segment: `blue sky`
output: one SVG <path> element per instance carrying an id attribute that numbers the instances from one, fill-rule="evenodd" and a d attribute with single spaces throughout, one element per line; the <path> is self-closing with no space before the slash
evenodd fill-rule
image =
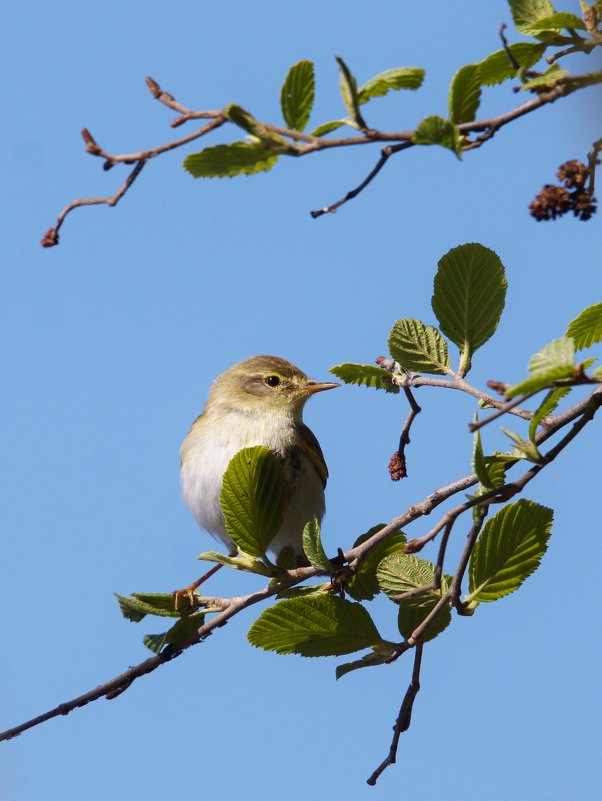
<path id="1" fill-rule="evenodd" d="M 317 63 L 316 124 L 342 114 L 334 54 L 342 55 L 361 82 L 391 66 L 423 66 L 428 76 L 421 92 L 396 94 L 369 104 L 370 121 L 389 129 L 412 129 L 425 114 L 445 114 L 448 82 L 458 67 L 497 51 L 499 23 L 511 21 L 505 2 L 466 1 L 461 16 L 452 4 L 366 3 L 210 3 L 106 2 L 95 8 L 68 0 L 54 7 L 36 1 L 12 8 L 3 50 L 4 268 L 0 273 L 4 387 L 0 401 L 5 426 L 1 453 L 4 632 L 2 729 L 19 723 L 104 681 L 147 656 L 140 637 L 162 627 L 123 621 L 112 592 L 171 591 L 198 576 L 197 554 L 213 546 L 179 500 L 178 449 L 216 374 L 248 355 L 268 352 L 287 358 L 317 379 L 328 379 L 328 367 L 346 361 L 369 362 L 386 351 L 387 334 L 397 317 L 415 317 L 434 324 L 430 301 L 437 259 L 460 242 L 478 241 L 496 250 L 505 264 L 510 289 L 498 334 L 476 357 L 471 382 L 521 379 L 530 355 L 564 331 L 569 320 L 600 296 L 600 221 L 535 224 L 525 207 L 565 159 L 583 157 L 599 132 L 600 91 L 577 94 L 498 132 L 493 142 L 458 162 L 449 151 L 422 147 L 396 157 L 362 196 L 333 215 L 313 221 L 308 212 L 335 200 L 365 177 L 377 158 L 377 148 L 350 149 L 282 162 L 268 176 L 195 182 L 179 167 L 192 147 L 155 160 L 117 208 L 78 209 L 64 225 L 60 247 L 43 252 L 37 241 L 61 208 L 74 198 L 112 193 L 124 176 L 85 154 L 79 132 L 85 124 L 105 149 L 124 153 L 171 139 L 170 113 L 153 100 L 142 82 L 147 73 L 190 108 L 218 108 L 235 101 L 267 121 L 277 121 L 280 85 L 289 66 L 304 57 Z M 5 798 L 14 801 L 123 798 L 300 799 L 311 793 L 355 799 L 390 797 L 552 801 L 593 795 L 600 779 L 595 738 L 599 719 L 596 561 L 600 556 L 599 525 L 594 519 L 599 489 L 599 435 L 593 425 L 527 494 L 556 511 L 552 539 L 541 568 L 517 594 L 459 620 L 425 650 L 422 684 L 410 732 L 402 737 L 397 764 L 372 789 L 364 781 L 385 755 L 412 660 L 334 680 L 335 659 L 312 660 L 267 654 L 247 646 L 244 635 L 259 609 L 249 610 L 201 645 L 137 683 L 114 702 L 99 701 L 0 746 Z M 401 398 L 347 386 L 310 401 L 305 418 L 322 443 L 330 470 L 324 538 L 333 553 L 379 521 L 386 522 L 437 487 L 469 472 L 471 399 L 426 388 L 416 396 L 424 409 L 413 430 L 408 480 L 393 484 L 386 473 L 406 412 Z M 211 591 L 228 597 L 260 586 L 256 578 L 221 570 Z M 508 84 L 485 92 L 481 115 L 495 114 L 519 102 Z M 396 637 L 394 608 L 379 601 L 373 611 L 383 636 Z M 463 535 L 459 530 L 449 553 L 456 558 Z M 432 521 L 422 521 L 410 535 L 425 533 Z"/>

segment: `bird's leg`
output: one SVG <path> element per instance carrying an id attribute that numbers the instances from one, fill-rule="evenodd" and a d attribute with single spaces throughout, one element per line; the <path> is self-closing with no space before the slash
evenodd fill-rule
<path id="1" fill-rule="evenodd" d="M 218 571 L 224 565 L 220 564 L 216 564 L 196 581 L 189 585 L 188 587 L 171 592 L 174 599 L 175 610 L 179 611 L 180 602 L 182 598 L 187 598 L 190 605 L 194 610 L 194 591 Z"/>

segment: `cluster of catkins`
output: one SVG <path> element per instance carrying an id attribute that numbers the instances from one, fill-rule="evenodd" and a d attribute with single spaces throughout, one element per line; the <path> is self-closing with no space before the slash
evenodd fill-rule
<path id="1" fill-rule="evenodd" d="M 546 184 L 529 206 L 530 213 L 537 221 L 554 219 L 571 211 L 581 220 L 588 220 L 596 212 L 596 198 L 584 187 L 590 171 L 581 161 L 571 160 L 561 165 L 556 175 L 563 185 Z"/>

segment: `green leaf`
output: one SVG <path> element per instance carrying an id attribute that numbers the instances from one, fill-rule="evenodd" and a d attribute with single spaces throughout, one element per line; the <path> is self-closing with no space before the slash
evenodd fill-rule
<path id="1" fill-rule="evenodd" d="M 306 556 L 312 566 L 318 570 L 322 571 L 331 572 L 337 568 L 330 562 L 325 552 L 321 542 L 320 527 L 317 519 L 314 517 L 312 520 L 307 522 L 304 528 L 302 536 L 303 549 Z"/>
<path id="2" fill-rule="evenodd" d="M 470 367 L 472 354 L 490 338 L 497 328 L 504 307 L 507 284 L 502 262 L 494 251 L 477 243 L 458 245 L 439 260 L 439 268 L 434 280 L 434 293 L 432 299 L 432 307 L 439 321 L 442 330 L 459 348 L 461 353 L 460 370 L 466 372 Z"/>
<path id="3" fill-rule="evenodd" d="M 479 66 L 474 64 L 469 64 L 460 68 L 453 78 L 450 86 L 448 98 L 449 116 L 451 122 L 458 124 L 473 121 L 480 104 L 481 96 L 481 86 Z"/>
<path id="4" fill-rule="evenodd" d="M 495 487 L 489 475 L 487 464 L 485 460 L 479 428 L 474 432 L 473 439 L 473 445 L 472 466 L 473 470 L 483 487 L 490 489 Z M 475 414 L 474 422 L 478 422 L 478 415 Z"/>
<path id="5" fill-rule="evenodd" d="M 289 545 L 285 545 L 278 553 L 276 559 L 276 566 L 284 570 L 291 570 L 297 568 L 297 554 L 294 548 Z"/>
<path id="6" fill-rule="evenodd" d="M 194 178 L 233 177 L 239 175 L 251 175 L 263 171 L 269 171 L 277 161 L 278 157 L 273 151 L 262 146 L 243 142 L 237 142 L 227 145 L 220 145 L 206 148 L 200 152 L 188 155 L 184 160 L 183 166 Z"/>
<path id="7" fill-rule="evenodd" d="M 420 321 L 411 319 L 401 319 L 396 321 L 389 335 L 388 344 L 392 358 L 406 369 L 411 371 L 445 375 L 452 373 L 449 359 L 447 343 L 438 330 L 432 326 L 426 325 Z"/>
<path id="8" fill-rule="evenodd" d="M 336 669 L 336 679 L 338 680 L 343 676 L 355 670 L 359 669 L 384 664 L 388 656 L 374 652 L 365 655 L 361 659 L 339 665 Z"/>
<path id="9" fill-rule="evenodd" d="M 160 653 L 165 645 L 170 644 L 178 645 L 186 640 L 197 630 L 203 625 L 205 613 L 201 612 L 183 617 L 166 632 L 162 634 L 146 635 L 143 639 L 143 643 L 152 651 L 157 654 Z"/>
<path id="10" fill-rule="evenodd" d="M 535 412 L 530 422 L 529 429 L 529 439 L 534 442 L 538 426 L 544 418 L 555 410 L 560 400 L 570 392 L 570 387 L 559 387 L 549 391 L 538 408 Z"/>
<path id="11" fill-rule="evenodd" d="M 121 612 L 125 618 L 137 623 L 144 618 L 148 614 L 152 615 L 172 617 L 181 617 L 180 613 L 175 610 L 175 604 L 173 595 L 168 595 L 158 594 L 154 595 L 133 593 L 131 597 L 126 597 L 115 593 Z"/>
<path id="12" fill-rule="evenodd" d="M 240 450 L 231 460 L 224 475 L 220 495 L 220 501 L 227 531 L 239 548 L 247 554 L 258 557 L 264 556 L 271 542 L 280 528 L 284 517 L 285 505 L 289 492 L 282 465 L 277 456 L 270 450 L 261 446 Z"/>
<path id="13" fill-rule="evenodd" d="M 512 442 L 516 445 L 516 449 L 520 454 L 521 458 L 524 458 L 534 463 L 538 464 L 542 463 L 542 457 L 534 443 L 525 440 L 518 434 L 510 431 L 504 427 L 500 426 L 501 431 L 510 438 Z"/>
<path id="14" fill-rule="evenodd" d="M 305 656 L 336 656 L 372 647 L 384 643 L 369 614 L 363 606 L 331 595 L 323 594 L 284 600 L 265 610 L 253 624 L 248 634 L 249 643 L 257 647 L 282 654 L 295 653 Z"/>
<path id="15" fill-rule="evenodd" d="M 327 588 L 331 588 L 330 582 L 324 582 L 313 585 L 306 585 L 293 587 L 283 590 L 276 595 L 276 598 L 280 599 L 302 597 L 306 597 L 312 595 L 321 595 L 327 592 Z"/>
<path id="16" fill-rule="evenodd" d="M 602 365 L 596 368 L 593 372 L 593 376 L 598 382 L 602 382 Z"/>
<path id="17" fill-rule="evenodd" d="M 394 553 L 402 552 L 407 542 L 406 537 L 402 530 L 398 530 L 375 547 L 361 563 L 358 570 L 347 582 L 346 589 L 349 595 L 357 601 L 371 600 L 381 591 L 376 575 L 377 567 L 384 557 Z M 362 535 L 354 542 L 353 549 L 361 544 L 383 528 L 385 524 L 378 524 Z"/>
<path id="18" fill-rule="evenodd" d="M 349 124 L 351 120 L 345 119 L 341 120 L 330 121 L 320 125 L 311 132 L 311 135 L 318 137 L 324 136 L 324 135 L 340 128 L 341 127 Z"/>
<path id="19" fill-rule="evenodd" d="M 583 20 L 574 14 L 566 12 L 558 12 L 539 18 L 534 22 L 530 23 L 529 28 L 530 33 L 535 33 L 560 29 L 567 29 L 586 30 L 586 26 Z"/>
<path id="20" fill-rule="evenodd" d="M 267 576 L 272 576 L 274 571 L 257 559 L 250 557 L 241 556 L 234 558 L 218 552 L 203 552 L 196 559 L 217 563 L 235 569 Z"/>
<path id="21" fill-rule="evenodd" d="M 411 67 L 409 68 L 401 68 L 391 69 L 383 72 L 370 79 L 359 88 L 358 93 L 358 98 L 360 105 L 368 102 L 371 98 L 384 96 L 391 90 L 398 90 L 402 89 L 417 90 L 421 85 L 424 79 L 425 74 L 425 70 L 421 68 Z"/>
<path id="22" fill-rule="evenodd" d="M 602 341 L 602 301 L 584 309 L 569 325 L 567 329 L 566 336 L 573 338 L 574 342 L 575 350 L 580 350 L 588 347 L 598 342 Z"/>
<path id="23" fill-rule="evenodd" d="M 426 145 L 440 145 L 451 150 L 459 157 L 461 152 L 462 144 L 461 136 L 457 128 L 454 123 L 439 116 L 433 115 L 425 118 L 419 123 L 414 133 L 413 140 L 415 144 Z"/>
<path id="24" fill-rule="evenodd" d="M 352 119 L 360 128 L 365 129 L 368 127 L 362 116 L 359 108 L 360 104 L 356 80 L 341 57 L 335 56 L 340 70 L 340 78 L 339 82 L 342 95 L 345 105 L 349 114 Z"/>
<path id="25" fill-rule="evenodd" d="M 383 559 L 377 569 L 377 575 L 380 587 L 390 598 L 406 592 L 432 583 L 434 579 L 434 564 L 411 555 L 396 553 Z M 399 603 L 398 625 L 400 633 L 407 639 L 424 620 L 439 602 L 449 586 L 447 577 L 443 576 L 440 589 L 427 591 Z M 449 605 L 445 605 L 436 616 L 422 638 L 425 642 L 434 638 L 446 628 L 451 621 L 451 610 Z"/>
<path id="26" fill-rule="evenodd" d="M 510 5 L 513 18 L 517 31 L 524 34 L 529 35 L 533 29 L 533 25 L 541 19 L 554 14 L 555 10 L 550 0 L 508 0 Z"/>
<path id="27" fill-rule="evenodd" d="M 495 516 L 487 521 L 472 553 L 469 565 L 469 601 L 487 602 L 494 601 L 515 591 L 537 568 L 546 550 L 553 517 L 552 510 L 527 499 L 523 499 L 499 510 Z"/>
<path id="28" fill-rule="evenodd" d="M 259 143 L 270 151 L 276 153 L 295 152 L 295 148 L 287 139 L 272 131 L 263 123 L 258 120 L 249 112 L 243 108 L 235 104 L 231 104 L 223 109 L 223 113 L 226 118 L 259 140 Z"/>
<path id="29" fill-rule="evenodd" d="M 569 71 L 565 69 L 561 69 L 558 64 L 553 64 L 541 75 L 535 77 L 525 82 L 520 88 L 521 91 L 526 91 L 539 88 L 544 89 L 552 88 L 562 79 L 569 75 Z"/>
<path id="30" fill-rule="evenodd" d="M 575 363 L 573 338 L 563 337 L 552 341 L 532 357 L 529 363 L 529 377 L 523 381 L 506 390 L 506 398 L 511 399 L 517 396 L 533 393 L 550 386 L 555 382 L 570 379 L 574 377 L 576 367 Z"/>
<path id="31" fill-rule="evenodd" d="M 478 64 L 480 85 L 495 85 L 516 76 L 519 72 L 510 61 L 505 50 L 499 50 Z M 541 58 L 546 48 L 545 44 L 521 42 L 509 46 L 509 50 L 521 70 L 528 69 L 536 64 Z"/>
<path id="32" fill-rule="evenodd" d="M 284 119 L 288 128 L 300 132 L 304 130 L 309 120 L 314 101 L 315 85 L 313 61 L 303 60 L 290 67 L 281 90 L 281 106 Z"/>
<path id="33" fill-rule="evenodd" d="M 370 365 L 350 363 L 345 363 L 332 367 L 329 371 L 342 380 L 344 383 L 362 385 L 378 389 L 383 389 L 389 393 L 399 393 L 399 387 L 392 380 L 392 376 L 391 372 L 380 367 Z"/>

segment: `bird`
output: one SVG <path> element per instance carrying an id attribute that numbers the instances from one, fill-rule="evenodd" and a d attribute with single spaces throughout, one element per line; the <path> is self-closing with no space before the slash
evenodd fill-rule
<path id="1" fill-rule="evenodd" d="M 226 530 L 224 517 L 220 504 L 220 494 L 224 473 L 235 454 L 247 447 L 264 446 L 281 458 L 289 488 L 283 523 L 269 546 L 276 556 L 286 546 L 292 547 L 298 558 L 298 564 L 303 564 L 302 532 L 306 524 L 315 517 L 320 524 L 325 511 L 324 491 L 328 477 L 328 471 L 318 439 L 303 422 L 302 416 L 305 403 L 314 394 L 338 387 L 338 383 L 314 381 L 290 362 L 276 356 L 258 355 L 239 362 L 218 376 L 212 384 L 204 411 L 195 420 L 181 447 L 181 483 L 183 499 L 200 526 L 225 545 L 232 557 L 239 551 Z"/>

